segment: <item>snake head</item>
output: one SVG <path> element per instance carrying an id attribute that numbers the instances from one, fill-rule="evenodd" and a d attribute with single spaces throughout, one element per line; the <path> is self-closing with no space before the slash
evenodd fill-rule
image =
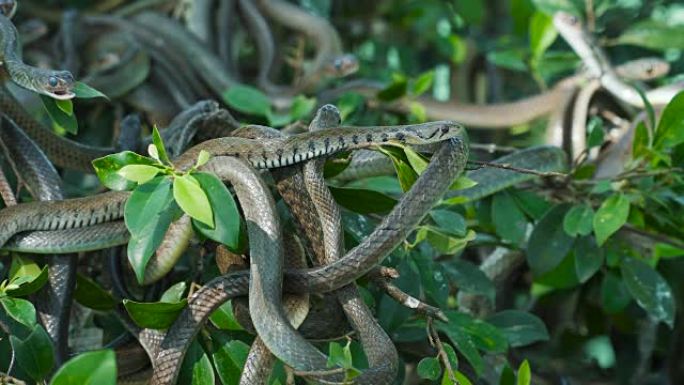
<path id="1" fill-rule="evenodd" d="M 627 63 L 622 66 L 623 68 L 618 74 L 633 80 L 652 80 L 666 75 L 670 70 L 670 64 L 661 58 L 653 57 L 651 58 L 643 58 L 634 60 Z"/>
<path id="2" fill-rule="evenodd" d="M 68 71 L 51 71 L 42 71 L 34 76 L 34 86 L 36 91 L 43 94 L 59 100 L 65 100 L 72 99 L 75 95 L 73 92 L 75 81 L 72 74 Z"/>
<path id="3" fill-rule="evenodd" d="M 345 54 L 333 58 L 326 68 L 327 74 L 334 77 L 344 77 L 354 73 L 359 70 L 359 64 L 358 60 L 355 55 L 349 54 Z"/>
<path id="4" fill-rule="evenodd" d="M 553 18 L 553 22 L 555 26 L 559 31 L 564 32 L 573 32 L 577 33 L 582 31 L 582 22 L 579 17 L 567 12 L 559 11 L 554 14 Z"/>
<path id="5" fill-rule="evenodd" d="M 405 126 L 394 134 L 395 139 L 410 144 L 426 144 L 440 142 L 464 134 L 464 127 L 459 123 L 452 121 L 438 121 L 436 122 L 431 122 L 415 125 Z"/>
<path id="6" fill-rule="evenodd" d="M 0 0 L 0 14 L 1 14 L 9 19 L 13 17 L 15 13 L 17 8 L 17 4 L 16 0 Z"/>

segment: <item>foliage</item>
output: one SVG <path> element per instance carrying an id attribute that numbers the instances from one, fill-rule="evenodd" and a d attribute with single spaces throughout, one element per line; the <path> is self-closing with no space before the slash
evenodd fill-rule
<path id="1" fill-rule="evenodd" d="M 684 249 L 684 91 L 633 127 L 634 134 L 618 171 L 606 176 L 600 174 L 601 159 L 614 144 L 615 121 L 627 127 L 636 116 L 630 109 L 616 108 L 615 118 L 597 114 L 586 119 L 586 151 L 565 161 L 562 150 L 538 146 L 546 142 L 543 118 L 492 134 L 484 130 L 468 130 L 473 144 L 492 142 L 491 153 L 471 148 L 471 160 L 537 171 L 518 175 L 507 185 L 490 188 L 513 171 L 472 165 L 405 241 L 382 262 L 400 274 L 392 283 L 407 294 L 442 311 L 446 320 L 431 319 L 395 301 L 369 279 L 358 281 L 363 296 L 381 326 L 400 348 L 400 384 L 407 364 L 423 384 L 472 384 L 527 385 L 562 377 L 574 383 L 623 383 L 625 378 L 664 384 L 683 377 L 681 366 Z M 593 30 L 614 64 L 654 54 L 669 61 L 670 76 L 654 81 L 655 86 L 677 83 L 684 68 L 683 6 L 675 1 L 633 1 L 513 0 L 506 2 L 385 0 L 377 2 L 333 2 L 319 0 L 296 2 L 336 23 L 344 44 L 360 58 L 360 78 L 382 81 L 383 86 L 374 93 L 342 92 L 331 100 L 340 109 L 345 125 L 389 125 L 429 121 L 425 99 L 506 102 L 548 90 L 582 66 L 553 25 L 553 14 L 561 9 L 593 23 Z M 11 351 L 15 358 L 10 375 L 28 383 L 73 384 L 115 384 L 118 370 L 113 350 L 97 350 L 123 332 L 114 310 L 122 307 L 138 327 L 163 331 L 171 326 L 198 285 L 229 271 L 235 261 L 215 251 L 218 243 L 233 257 L 247 253 L 245 227 L 231 189 L 202 167 L 213 160 L 203 151 L 189 170 L 178 170 L 155 125 L 147 156 L 126 150 L 97 159 L 92 164 L 102 187 L 131 193 L 125 207 L 125 223 L 131 235 L 126 252 L 137 284 L 145 281 L 146 270 L 169 228 L 188 215 L 197 240 L 162 285 L 164 294 L 152 298 L 133 282 L 134 298 L 119 298 L 96 258 L 83 258 L 74 296 L 85 318 L 83 329 L 97 334 L 104 343 L 80 352 L 58 369 L 55 363 L 55 350 L 32 301 L 48 282 L 48 267 L 39 256 L 12 253 L 2 256 L 0 295 L 0 373 L 9 372 Z M 347 251 L 362 241 L 413 185 L 430 159 L 407 145 L 375 148 L 392 161 L 396 176 L 370 177 L 343 184 L 334 178 L 350 165 L 349 152 L 328 160 L 325 169 L 333 196 L 342 208 Z M 229 301 L 215 310 L 191 346 L 182 365 L 179 384 L 237 384 L 253 337 L 243 329 Z M 238 85 L 217 96 L 243 122 L 291 128 L 307 124 L 328 90 L 347 83 L 341 79 L 320 83 L 321 93 L 298 93 L 286 109 L 278 107 L 270 93 L 251 85 Z M 43 112 L 59 135 L 81 135 L 96 142 L 111 133 L 96 131 L 116 120 L 113 105 L 133 111 L 121 99 L 77 82 L 75 103 L 41 96 Z M 369 363 L 354 337 L 319 343 L 331 367 L 342 367 L 349 380 L 362 373 Z M 69 195 L 86 195 L 95 188 L 91 179 L 65 172 Z M 277 29 L 288 63 L 309 50 Z M 240 64 L 256 74 L 254 48 L 249 41 L 240 51 Z M 268 384 L 288 383 L 282 363 L 273 372 Z M 99 9 L 88 2 L 73 0 L 62 3 L 92 12 Z M 546 151 L 543 165 L 529 166 L 535 150 Z M 294 82 L 301 68 L 290 66 L 281 76 Z M 526 150 L 507 155 L 512 147 Z"/>

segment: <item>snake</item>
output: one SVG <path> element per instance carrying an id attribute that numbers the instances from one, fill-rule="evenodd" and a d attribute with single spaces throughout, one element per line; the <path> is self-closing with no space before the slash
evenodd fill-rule
<path id="1" fill-rule="evenodd" d="M 587 75 L 580 73 L 561 80 L 550 90 L 515 101 L 482 105 L 465 103 L 455 101 L 445 102 L 440 102 L 428 97 L 421 97 L 417 100 L 425 107 L 426 115 L 431 119 L 456 120 L 470 128 L 491 129 L 502 129 L 517 125 L 525 124 L 535 119 L 548 115 L 580 85 L 586 81 Z M 649 80 L 655 77 L 661 76 L 669 71 L 669 64 L 660 58 L 645 58 L 628 62 L 616 67 L 618 75 L 633 80 Z M 383 83 L 361 79 L 350 82 L 336 89 L 323 93 L 320 98 L 324 102 L 332 100 L 342 93 L 355 92 L 373 98 L 378 92 L 387 86 Z M 387 105 L 390 110 L 401 113 L 410 113 L 410 101 L 401 100 Z"/>
<path id="2" fill-rule="evenodd" d="M 68 359 L 68 336 L 69 316 L 71 308 L 72 294 L 75 284 L 75 278 L 77 257 L 73 254 L 67 255 L 60 254 L 51 256 L 48 260 L 48 282 L 36 296 L 36 306 L 42 322 L 55 345 L 55 361 L 58 366 Z M 42 201 L 52 201 L 64 199 L 61 180 L 54 167 L 38 147 L 15 123 L 8 119 L 4 119 L 0 137 L 4 149 L 18 177 L 30 192 L 33 197 Z"/>
<path id="3" fill-rule="evenodd" d="M 313 41 L 317 49 L 316 54 L 310 69 L 305 72 L 300 83 L 296 87 L 295 91 L 306 91 L 317 85 L 323 76 L 341 77 L 346 76 L 357 71 L 359 65 L 358 61 L 354 55 L 344 53 L 339 36 L 333 26 L 325 18 L 317 17 L 290 3 L 280 0 L 257 0 L 256 3 L 266 16 L 288 28 L 300 31 Z"/>
<path id="4" fill-rule="evenodd" d="M 437 134 L 433 127 L 428 137 L 444 142 L 430 164 L 413 187 L 378 226 L 374 232 L 341 259 L 327 265 L 304 270 L 299 273 L 292 271 L 286 272 L 282 288 L 289 292 L 326 292 L 336 289 L 349 283 L 372 268 L 402 241 L 438 199 L 463 168 L 467 157 L 467 137 L 459 125 L 451 136 L 442 140 L 434 138 Z M 210 313 L 214 309 L 233 296 L 244 295 L 249 285 L 248 275 L 243 272 L 219 277 L 209 282 L 192 296 L 187 307 L 168 331 L 157 356 L 152 384 L 169 384 L 175 381 L 180 363 L 190 342 Z M 325 366 L 325 356 L 316 351 L 311 357 L 307 355 L 307 349 L 298 350 L 292 342 L 268 347 L 273 353 L 287 364 L 300 371 L 309 372 Z M 277 339 L 278 335 L 265 324 L 265 330 L 257 328 L 259 335 Z M 250 303 L 250 313 L 264 315 L 266 310 L 260 308 L 261 301 L 254 304 Z M 296 135 L 283 140 L 305 136 L 329 136 L 328 130 Z M 347 128 L 336 128 L 334 132 L 345 132 Z M 280 298 L 277 292 L 268 298 Z"/>
<path id="5" fill-rule="evenodd" d="M 611 65 L 605 53 L 596 43 L 579 18 L 567 12 L 559 11 L 554 14 L 553 19 L 554 26 L 587 67 L 587 71 L 591 76 L 600 80 L 602 86 L 614 96 L 625 103 L 644 109 L 644 103 L 638 92 L 631 86 L 622 80 L 616 70 Z M 661 106 L 666 104 L 678 93 L 684 88 L 682 82 L 677 83 L 646 91 L 645 96 L 651 104 Z"/>

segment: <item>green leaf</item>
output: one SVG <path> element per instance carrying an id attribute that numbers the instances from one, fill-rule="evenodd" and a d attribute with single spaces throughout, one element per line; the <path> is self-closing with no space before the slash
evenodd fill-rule
<path id="1" fill-rule="evenodd" d="M 541 341 L 549 341 L 549 336 L 548 331 L 543 321 L 533 314 L 516 310 L 505 310 L 488 317 L 486 321 L 501 330 L 506 337 L 511 347 L 520 347 L 529 345 Z"/>
<path id="2" fill-rule="evenodd" d="M 531 383 L 531 371 L 529 363 L 527 360 L 524 360 L 522 364 L 520 366 L 517 373 L 517 385 L 530 385 Z"/>
<path id="3" fill-rule="evenodd" d="M 181 367 L 178 380 L 178 384 L 199 385 L 215 385 L 215 377 L 213 368 L 211 362 L 206 354 L 197 340 L 194 340 L 191 344 L 186 354 Z"/>
<path id="4" fill-rule="evenodd" d="M 575 248 L 575 269 L 579 281 L 583 283 L 587 281 L 603 266 L 604 258 L 604 254 L 603 249 L 599 248 L 594 237 L 588 236 L 583 236 L 576 241 Z"/>
<path id="5" fill-rule="evenodd" d="M 466 176 L 460 176 L 450 185 L 449 189 L 452 190 L 461 190 L 470 188 L 475 186 L 478 185 L 478 182 L 471 179 Z"/>
<path id="6" fill-rule="evenodd" d="M 73 358 L 63 365 L 57 372 L 50 383 L 52 385 L 81 385 L 85 384 L 110 385 L 117 385 L 117 376 L 116 357 L 113 350 L 107 349 L 82 353 Z"/>
<path id="7" fill-rule="evenodd" d="M 110 100 L 106 95 L 95 89 L 82 82 L 76 82 L 72 91 L 74 92 L 76 98 L 94 98 L 101 97 Z"/>
<path id="8" fill-rule="evenodd" d="M 629 214 L 630 204 L 626 197 L 622 194 L 614 194 L 603 202 L 597 211 L 593 219 L 593 226 L 597 241 L 599 246 L 603 245 L 608 238 L 626 223 Z"/>
<path id="9" fill-rule="evenodd" d="M 464 237 L 466 234 L 466 222 L 462 215 L 454 211 L 442 209 L 437 209 L 430 211 L 430 215 L 439 228 L 446 233 L 460 237 Z"/>
<path id="10" fill-rule="evenodd" d="M 238 383 L 247 358 L 250 347 L 243 342 L 238 340 L 233 340 L 229 338 L 222 332 L 210 330 L 214 348 L 212 356 L 221 383 L 225 385 Z"/>
<path id="11" fill-rule="evenodd" d="M 8 315 L 13 319 L 31 329 L 36 325 L 36 312 L 32 303 L 24 299 L 7 297 L 0 297 L 0 303 Z"/>
<path id="12" fill-rule="evenodd" d="M 66 115 L 71 116 L 73 115 L 73 104 L 71 100 L 63 100 L 55 99 L 55 103 L 59 109 L 65 113 Z"/>
<path id="13" fill-rule="evenodd" d="M 567 235 L 563 229 L 562 221 L 570 207 L 567 203 L 556 206 L 547 212 L 541 219 L 535 227 L 528 241 L 527 250 L 527 261 L 535 275 L 542 275 L 552 270 L 557 267 L 568 253 L 572 247 L 574 239 Z"/>
<path id="14" fill-rule="evenodd" d="M 590 205 L 584 204 L 579 204 L 572 207 L 566 214 L 563 220 L 563 228 L 567 234 L 573 237 L 580 235 L 585 236 L 590 234 L 593 228 L 593 222 L 594 212 Z"/>
<path id="15" fill-rule="evenodd" d="M 160 298 L 160 302 L 165 302 L 172 303 L 181 301 L 187 287 L 186 282 L 182 281 L 175 284 L 169 288 L 164 292 Z"/>
<path id="16" fill-rule="evenodd" d="M 406 78 L 401 78 L 396 80 L 392 83 L 382 90 L 378 92 L 377 96 L 379 100 L 386 102 L 394 101 L 401 98 L 405 96 L 407 91 L 407 86 L 408 84 Z"/>
<path id="17" fill-rule="evenodd" d="M 316 98 L 308 98 L 303 95 L 297 95 L 294 99 L 291 107 L 289 113 L 290 120 L 294 121 L 303 119 L 310 115 L 314 110 L 316 106 L 317 102 Z"/>
<path id="18" fill-rule="evenodd" d="M 10 284 L 5 292 L 10 296 L 15 297 L 26 296 L 36 292 L 42 288 L 48 280 L 48 267 L 44 266 L 43 268 L 38 270 L 38 276 L 33 271 L 27 275 L 27 271 L 15 270 L 13 273 L 11 268 L 10 271 Z M 14 255 L 12 267 L 14 267 L 14 261 L 19 258 Z"/>
<path id="19" fill-rule="evenodd" d="M 426 92 L 430 89 L 432 85 L 434 80 L 435 74 L 434 70 L 433 70 L 422 73 L 413 83 L 411 93 L 415 96 L 419 96 Z"/>
<path id="20" fill-rule="evenodd" d="M 673 147 L 684 142 L 684 91 L 676 95 L 665 108 L 655 133 L 655 137 L 654 141 L 656 149 L 664 149 Z"/>
<path id="21" fill-rule="evenodd" d="M 78 123 L 75 114 L 66 114 L 58 105 L 56 100 L 46 95 L 39 95 L 48 114 L 52 121 L 54 126 L 71 134 L 76 134 L 78 131 Z"/>
<path id="22" fill-rule="evenodd" d="M 418 228 L 415 240 L 411 246 L 414 246 L 426 239 L 438 252 L 448 255 L 452 255 L 457 253 L 466 247 L 467 243 L 475 239 L 476 235 L 474 231 L 470 230 L 466 233 L 465 237 L 456 237 L 446 234 L 431 226 L 423 226 Z"/>
<path id="23" fill-rule="evenodd" d="M 106 291 L 89 278 L 80 274 L 77 274 L 76 281 L 76 287 L 74 291 L 74 299 L 84 306 L 99 311 L 108 311 L 114 309 L 117 302 L 110 293 Z"/>
<path id="24" fill-rule="evenodd" d="M 418 363 L 417 368 L 417 373 L 420 378 L 424 379 L 433 380 L 437 380 L 441 374 L 442 370 L 440 363 L 438 359 L 433 357 L 425 357 Z"/>
<path id="25" fill-rule="evenodd" d="M 424 157 L 416 152 L 409 146 L 404 147 L 404 151 L 409 163 L 415 172 L 419 175 L 428 167 L 429 161 Z"/>
<path id="26" fill-rule="evenodd" d="M 134 182 L 138 184 L 143 184 L 149 181 L 155 177 L 158 173 L 162 171 L 159 167 L 153 165 L 131 164 L 123 167 L 117 172 L 119 175 L 128 180 Z"/>
<path id="27" fill-rule="evenodd" d="M 156 125 L 153 126 L 152 138 L 155 149 L 156 147 L 158 158 L 159 160 L 166 164 L 171 164 L 171 162 L 167 152 L 162 138 Z"/>
<path id="28" fill-rule="evenodd" d="M 659 321 L 663 321 L 672 328 L 674 327 L 675 305 L 673 293 L 669 285 L 661 275 L 648 264 L 640 260 L 633 258 L 624 258 L 620 266 L 624 282 L 627 288 L 636 301 L 643 309 L 647 311 L 652 318 Z"/>
<path id="29" fill-rule="evenodd" d="M 505 365 L 502 370 L 498 385 L 516 385 L 516 376 L 512 369 L 507 365 Z"/>
<path id="30" fill-rule="evenodd" d="M 443 265 L 444 269 L 450 280 L 456 284 L 460 290 L 467 293 L 483 295 L 492 302 L 494 302 L 496 291 L 494 285 L 484 272 L 475 265 L 470 262 L 459 259 L 447 262 Z"/>
<path id="31" fill-rule="evenodd" d="M 138 187 L 130 196 L 125 207 L 124 217 L 126 225 L 131 234 L 128 246 L 128 258 L 139 282 L 143 282 L 145 269 L 150 258 L 162 241 L 167 229 L 178 212 L 178 208 L 174 202 L 169 178 L 163 177 L 156 177 L 151 181 Z"/>
<path id="32" fill-rule="evenodd" d="M 397 202 L 394 198 L 379 192 L 371 190 L 340 187 L 332 187 L 331 185 L 330 190 L 336 202 L 346 209 L 362 214 L 381 213 L 389 212 L 395 206 Z"/>
<path id="33" fill-rule="evenodd" d="M 269 114 L 271 107 L 271 103 L 269 97 L 259 90 L 253 87 L 244 85 L 233 85 L 228 91 L 223 94 L 223 100 L 231 107 L 243 113 L 253 115 L 265 117 Z"/>
<path id="34" fill-rule="evenodd" d="M 210 160 L 211 156 L 211 154 L 205 150 L 201 150 L 198 156 L 198 158 L 196 162 L 195 167 L 198 168 L 204 165 Z"/>
<path id="35" fill-rule="evenodd" d="M 22 257 L 18 255 L 13 255 L 11 265 L 10 264 L 9 277 L 10 281 L 15 281 L 20 278 L 26 277 L 32 280 L 38 277 L 41 273 L 41 269 L 36 262 L 30 259 Z"/>
<path id="36" fill-rule="evenodd" d="M 173 195 L 176 202 L 184 212 L 194 219 L 212 228 L 215 228 L 214 223 L 212 207 L 206 194 L 196 179 L 192 175 L 186 174 L 174 177 L 173 188 Z"/>
<path id="37" fill-rule="evenodd" d="M 11 344 L 15 354 L 18 365 L 36 381 L 40 382 L 48 376 L 54 364 L 54 354 L 52 340 L 45 330 L 41 325 L 37 325 L 25 339 L 20 339 L 13 335 L 10 335 Z"/>
<path id="38" fill-rule="evenodd" d="M 206 193 L 210 206 L 214 209 L 213 213 L 215 226 L 211 228 L 202 222 L 194 221 L 195 228 L 202 234 L 208 238 L 225 245 L 233 252 L 238 252 L 242 251 L 242 232 L 241 217 L 236 203 L 231 194 L 224 184 L 215 175 L 207 173 L 193 173 L 194 178 L 199 182 L 202 190 Z"/>
<path id="39" fill-rule="evenodd" d="M 462 354 L 475 370 L 476 374 L 480 375 L 484 369 L 484 362 L 476 347 L 472 337 L 468 333 L 464 332 L 462 327 L 454 319 L 462 319 L 467 316 L 457 312 L 450 311 L 446 314 L 450 321 L 447 325 L 441 321 L 436 323 L 438 329 L 447 335 L 458 351 Z"/>
<path id="40" fill-rule="evenodd" d="M 210 314 L 209 320 L 218 328 L 224 330 L 231 330 L 236 331 L 243 330 L 242 326 L 239 324 L 234 315 L 231 301 L 227 301 L 213 312 Z"/>
<path id="41" fill-rule="evenodd" d="M 329 352 L 327 366 L 330 368 L 341 367 L 347 369 L 353 368 L 352 357 L 350 347 L 350 342 L 343 346 L 339 343 L 335 342 L 331 342 L 329 345 Z"/>
<path id="42" fill-rule="evenodd" d="M 166 329 L 173 323 L 183 309 L 187 304 L 187 299 L 182 299 L 181 301 L 172 303 L 162 302 L 145 303 L 133 301 L 128 299 L 124 299 L 123 303 L 132 320 L 139 326 L 143 328 L 160 329 Z"/>
<path id="43" fill-rule="evenodd" d="M 547 14 L 552 15 L 559 11 L 563 11 L 572 13 L 578 16 L 579 12 L 572 0 L 532 0 L 535 7 L 539 10 Z"/>
<path id="44" fill-rule="evenodd" d="M 133 189 L 137 184 L 125 178 L 118 173 L 122 168 L 128 165 L 147 165 L 149 166 L 159 164 L 153 159 L 142 156 L 130 151 L 126 151 L 115 154 L 109 155 L 93 160 L 92 164 L 99 179 L 104 186 L 112 190 L 120 191 Z"/>
<path id="45" fill-rule="evenodd" d="M 529 27 L 530 43 L 530 49 L 535 60 L 537 60 L 543 56 L 545 52 L 557 38 L 559 32 L 554 28 L 552 17 L 541 12 L 537 11 L 532 16 Z"/>
<path id="46" fill-rule="evenodd" d="M 498 235 L 503 239 L 518 245 L 524 241 L 527 232 L 528 222 L 524 214 L 520 209 L 512 196 L 505 191 L 494 196 L 492 202 L 492 219 Z"/>
<path id="47" fill-rule="evenodd" d="M 627 44 L 634 45 L 651 49 L 664 51 L 672 49 L 684 49 L 684 25 L 668 25 L 663 22 L 654 20 L 646 20 L 633 23 L 617 38 L 617 44 Z"/>
<path id="48" fill-rule="evenodd" d="M 614 314 L 623 310 L 630 302 L 632 298 L 621 278 L 612 272 L 607 272 L 604 276 L 601 289 L 601 297 L 604 310 L 609 314 Z"/>
<path id="49" fill-rule="evenodd" d="M 526 52 L 520 49 L 507 49 L 503 50 L 497 50 L 488 52 L 486 57 L 488 61 L 498 66 L 514 71 L 526 72 L 528 68 L 525 60 Z"/>

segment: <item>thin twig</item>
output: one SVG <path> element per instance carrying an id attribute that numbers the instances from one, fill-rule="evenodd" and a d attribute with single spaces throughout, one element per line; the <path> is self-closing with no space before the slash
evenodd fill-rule
<path id="1" fill-rule="evenodd" d="M 430 318 L 435 318 L 448 323 L 448 319 L 446 316 L 440 309 L 427 304 L 424 302 L 406 293 L 391 283 L 390 283 L 388 279 L 381 278 L 377 278 L 372 281 L 392 298 L 404 306 Z"/>
<path id="2" fill-rule="evenodd" d="M 516 167 L 509 164 L 501 163 L 496 163 L 480 161 L 468 161 L 468 162 L 476 165 L 479 167 L 475 169 L 478 169 L 483 167 L 498 168 L 521 173 L 530 174 L 542 177 L 557 177 L 566 178 L 569 176 L 567 174 L 555 172 L 544 172 L 536 170 L 521 168 Z"/>
<path id="3" fill-rule="evenodd" d="M 684 244 L 676 240 L 664 235 L 650 232 L 637 228 L 630 224 L 625 224 L 623 227 L 624 230 L 630 232 L 644 236 L 663 243 L 666 243 L 677 248 L 684 249 Z"/>
<path id="4" fill-rule="evenodd" d="M 427 324 L 429 340 L 430 344 L 438 350 L 438 355 L 451 381 L 455 384 L 460 384 L 455 377 L 454 372 L 449 359 L 448 355 L 445 350 L 442 342 L 436 330 L 433 325 L 432 319 L 430 317 Z"/>

